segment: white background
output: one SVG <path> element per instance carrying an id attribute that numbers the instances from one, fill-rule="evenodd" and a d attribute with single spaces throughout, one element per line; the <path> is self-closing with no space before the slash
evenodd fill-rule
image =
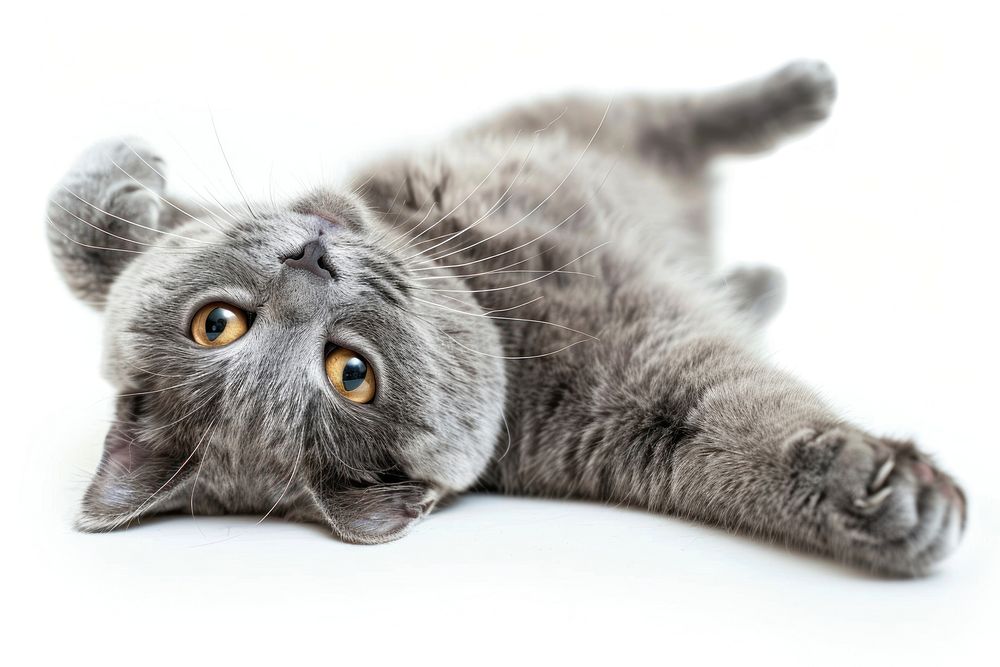
<path id="1" fill-rule="evenodd" d="M 687 3 L 460 4 L 450 8 L 423 2 L 372 10 L 279 2 L 216 8 L 213 3 L 24 3 L 6 8 L 0 43 L 2 77 L 0 181 L 4 203 L 3 300 L 3 577 L 0 654 L 7 665 L 52 658 L 106 664 L 135 663 L 416 661 L 442 664 L 568 662 L 658 663 L 716 659 L 786 663 L 997 664 L 993 640 L 998 620 L 997 388 L 997 72 L 996 25 L 981 3 L 828 4 L 747 2 L 730 5 Z M 769 337 L 775 360 L 801 374 L 859 422 L 881 433 L 915 437 L 964 483 L 970 499 L 969 531 L 959 552 L 925 580 L 883 582 L 827 562 L 675 520 L 591 504 L 469 496 L 427 521 L 401 542 L 377 547 L 345 546 L 315 527 L 243 518 L 173 518 L 113 535 L 83 536 L 70 529 L 76 503 L 98 458 L 113 391 L 99 377 L 100 317 L 74 301 L 60 283 L 46 253 L 43 216 L 46 194 L 80 149 L 105 135 L 145 135 L 169 157 L 175 187 L 235 196 L 211 127 L 213 117 L 242 186 L 251 196 L 290 195 L 313 183 L 335 181 L 352 164 L 385 148 L 424 142 L 478 114 L 537 94 L 584 88 L 602 92 L 704 88 L 754 76 L 801 55 L 826 59 L 840 76 L 840 100 L 828 126 L 768 157 L 720 164 L 719 216 L 725 260 L 770 262 L 786 270 L 790 298 Z"/>

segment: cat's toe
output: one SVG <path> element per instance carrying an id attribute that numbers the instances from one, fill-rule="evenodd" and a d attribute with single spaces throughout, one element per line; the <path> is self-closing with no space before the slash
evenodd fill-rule
<path id="1" fill-rule="evenodd" d="M 956 547 L 964 528 L 966 507 L 963 493 L 951 478 L 939 470 L 910 443 L 874 438 L 858 432 L 837 432 L 828 435 L 838 452 L 826 477 L 827 517 L 831 546 L 842 558 L 882 572 L 900 575 L 921 575 Z"/>

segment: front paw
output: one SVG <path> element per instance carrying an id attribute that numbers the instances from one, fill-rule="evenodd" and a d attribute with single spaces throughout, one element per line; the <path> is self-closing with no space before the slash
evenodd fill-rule
<path id="1" fill-rule="evenodd" d="M 88 148 L 54 189 L 50 197 L 48 210 L 49 220 L 58 233 L 53 238 L 57 246 L 74 243 L 96 250 L 106 249 L 139 252 L 157 240 L 156 230 L 162 209 L 165 184 L 163 159 L 140 139 L 107 139 Z"/>
<path id="2" fill-rule="evenodd" d="M 66 179 L 71 185 L 67 190 L 72 194 L 74 185 L 88 193 L 105 212 L 118 222 L 129 221 L 146 226 L 155 225 L 162 205 L 165 188 L 165 162 L 157 152 L 140 139 L 129 137 L 105 140 L 92 146 L 83 153 Z"/>
<path id="3" fill-rule="evenodd" d="M 819 481 L 820 488 L 817 506 L 822 540 L 835 557 L 884 573 L 909 576 L 924 574 L 957 546 L 963 532 L 966 518 L 966 499 L 959 486 L 910 443 L 872 437 L 859 431 L 844 428 L 827 431 L 803 443 L 806 448 L 827 452 L 828 466 Z"/>
<path id="4" fill-rule="evenodd" d="M 70 172 L 105 183 L 130 182 L 138 186 L 145 186 L 162 195 L 164 184 L 165 162 L 158 152 L 143 140 L 136 137 L 122 137 L 103 140 L 92 145 L 80 155 Z"/>

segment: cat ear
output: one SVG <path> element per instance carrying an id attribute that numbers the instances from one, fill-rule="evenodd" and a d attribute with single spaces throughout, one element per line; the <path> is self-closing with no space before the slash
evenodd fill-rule
<path id="1" fill-rule="evenodd" d="M 121 397 L 119 401 L 116 421 L 107 434 L 100 464 L 83 498 L 81 510 L 76 523 L 78 529 L 87 532 L 110 531 L 127 525 L 143 516 L 166 510 L 179 494 L 179 490 L 189 478 L 193 469 L 188 457 L 168 455 L 152 451 L 141 439 L 137 422 L 139 405 L 136 397 Z"/>
<path id="2" fill-rule="evenodd" d="M 403 537 L 415 523 L 431 512 L 438 498 L 438 493 L 424 483 L 411 481 L 379 483 L 361 487 L 316 486 L 310 489 L 322 514 L 337 535 L 345 541 L 360 544 L 375 544 L 391 541 Z"/>

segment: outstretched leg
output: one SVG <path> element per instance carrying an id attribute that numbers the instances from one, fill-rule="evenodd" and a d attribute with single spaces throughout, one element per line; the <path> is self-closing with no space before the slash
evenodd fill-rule
<path id="1" fill-rule="evenodd" d="M 52 192 L 47 210 L 49 243 L 56 263 L 74 294 L 95 307 L 101 308 L 104 296 L 114 279 L 136 254 L 153 251 L 166 241 L 183 241 L 174 251 L 206 245 L 219 238 L 194 238 L 217 226 L 206 209 L 165 194 L 165 163 L 158 154 L 139 139 L 113 139 L 96 144 L 85 151 Z M 180 234 L 175 230 L 180 226 L 197 220 L 201 228 Z"/>
<path id="2" fill-rule="evenodd" d="M 771 149 L 783 138 L 800 132 L 823 120 L 829 115 L 836 93 L 835 78 L 827 65 L 817 61 L 796 61 L 763 78 L 705 94 L 669 96 L 636 96 L 607 100 L 576 96 L 554 99 L 512 109 L 474 128 L 472 133 L 528 133 L 551 127 L 585 142 L 595 135 L 594 142 L 611 154 L 623 150 L 647 158 L 665 167 L 698 168 L 707 160 L 721 153 L 750 153 Z"/>
<path id="3" fill-rule="evenodd" d="M 544 380 L 552 385 L 545 419 L 513 435 L 519 447 L 502 462 L 496 482 L 503 489 L 541 495 L 574 496 L 638 506 L 687 517 L 821 553 L 883 573 L 909 575 L 922 573 L 957 545 L 965 519 L 965 500 L 957 485 L 909 443 L 871 436 L 841 419 L 795 379 L 765 364 L 739 343 L 719 335 L 690 335 L 679 341 L 646 341 L 627 364 L 609 349 L 590 358 L 590 366 L 563 374 L 555 363 Z M 630 349 L 637 349 L 629 332 Z M 572 393 L 583 386 L 578 398 Z"/>

